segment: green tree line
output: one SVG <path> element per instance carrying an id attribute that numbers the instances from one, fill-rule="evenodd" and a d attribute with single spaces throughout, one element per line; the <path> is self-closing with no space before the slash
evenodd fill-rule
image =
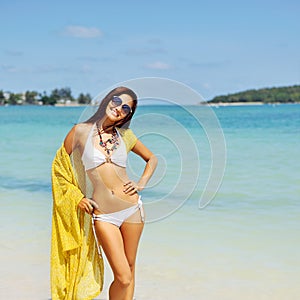
<path id="1" fill-rule="evenodd" d="M 220 103 L 251 102 L 275 103 L 300 103 L 300 85 L 293 85 L 295 86 L 282 87 L 278 87 L 257 89 L 253 89 L 241 92 L 225 95 L 217 96 L 212 99 L 207 103 Z"/>
<path id="2" fill-rule="evenodd" d="M 71 89 L 68 87 L 63 88 L 57 88 L 52 90 L 49 95 L 45 90 L 43 93 L 39 93 L 36 91 L 29 91 L 29 90 L 24 93 L 19 93 L 5 92 L 2 90 L 0 90 L 0 105 L 33 105 L 53 105 L 61 103 L 62 104 L 68 103 L 89 104 L 92 99 L 91 95 L 88 93 L 85 94 L 81 92 L 77 98 L 73 97 Z"/>

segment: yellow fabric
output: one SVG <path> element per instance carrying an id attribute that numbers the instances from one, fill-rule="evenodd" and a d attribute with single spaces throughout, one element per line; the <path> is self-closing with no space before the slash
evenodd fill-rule
<path id="1" fill-rule="evenodd" d="M 78 210 L 77 205 L 87 192 L 80 189 L 70 158 L 63 145 L 57 152 L 52 165 L 52 184 L 53 204 L 52 227 L 51 256 L 51 288 L 52 300 L 84 300 L 93 299 L 102 291 L 103 285 L 104 269 L 102 256 L 98 254 L 92 230 L 90 216 Z"/>
<path id="2" fill-rule="evenodd" d="M 127 152 L 129 152 L 135 145 L 137 141 L 137 137 L 135 135 L 132 131 L 132 130 L 128 128 L 129 129 L 124 129 L 120 128 L 119 130 L 122 137 L 126 145 Z"/>

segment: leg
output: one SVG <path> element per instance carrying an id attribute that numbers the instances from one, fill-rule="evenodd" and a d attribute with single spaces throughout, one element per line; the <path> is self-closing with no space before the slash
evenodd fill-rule
<path id="1" fill-rule="evenodd" d="M 131 277 L 132 279 L 130 283 L 129 287 L 126 292 L 126 295 L 124 299 L 129 300 L 133 300 L 135 281 L 135 264 L 138 246 L 139 240 L 143 229 L 144 223 L 140 222 L 139 223 L 135 222 L 124 222 L 121 227 L 121 231 L 123 238 L 125 254 L 131 271 L 132 276 Z M 140 213 L 139 211 L 136 213 Z"/>
<path id="2" fill-rule="evenodd" d="M 132 274 L 126 255 L 125 255 L 123 239 L 119 228 L 112 224 L 106 222 L 100 221 L 95 221 L 95 229 L 98 240 L 105 254 L 112 269 L 114 276 L 114 280 L 111 285 L 109 291 L 109 300 L 125 300 L 126 295 L 127 291 L 130 287 L 132 280 Z"/>

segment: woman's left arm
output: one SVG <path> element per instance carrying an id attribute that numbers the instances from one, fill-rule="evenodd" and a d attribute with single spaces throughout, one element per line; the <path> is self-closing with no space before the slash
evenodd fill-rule
<path id="1" fill-rule="evenodd" d="M 125 187 L 124 192 L 127 193 L 132 194 L 138 191 L 139 191 L 143 190 L 153 174 L 156 168 L 157 164 L 158 161 L 156 156 L 139 140 L 138 139 L 135 145 L 132 149 L 133 152 L 141 157 L 146 163 L 143 174 L 142 175 L 136 186 L 134 186 L 133 182 L 129 182 L 124 184 Z"/>

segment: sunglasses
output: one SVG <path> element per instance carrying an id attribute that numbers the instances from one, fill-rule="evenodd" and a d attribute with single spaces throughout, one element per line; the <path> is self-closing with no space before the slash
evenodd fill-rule
<path id="1" fill-rule="evenodd" d="M 121 98 L 117 96 L 113 96 L 112 100 L 111 101 L 112 105 L 115 107 L 120 106 L 122 103 L 123 102 Z M 121 108 L 123 114 L 128 115 L 132 111 L 130 106 L 126 104 L 123 104 Z"/>

